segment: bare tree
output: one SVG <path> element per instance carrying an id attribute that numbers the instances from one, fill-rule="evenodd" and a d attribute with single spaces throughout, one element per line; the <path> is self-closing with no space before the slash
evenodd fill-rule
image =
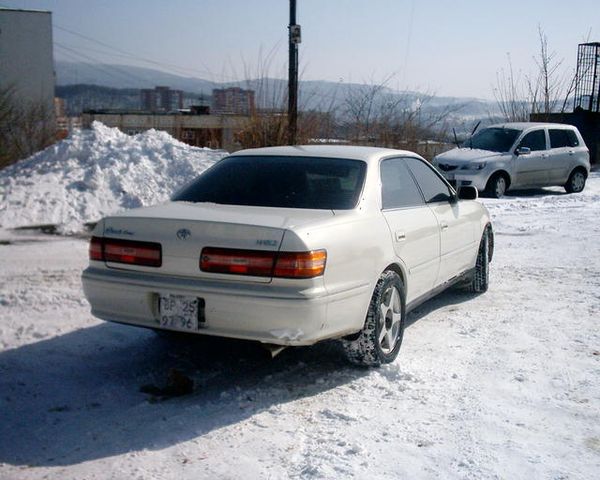
<path id="1" fill-rule="evenodd" d="M 53 108 L 43 102 L 17 101 L 14 93 L 15 89 L 11 86 L 0 89 L 0 169 L 31 155 L 53 143 L 56 137 L 56 131 Z"/>
<path id="2" fill-rule="evenodd" d="M 496 73 L 496 83 L 493 92 L 500 115 L 507 121 L 513 122 L 524 121 L 528 121 L 530 112 L 530 106 L 537 96 L 536 85 L 523 78 L 520 73 L 515 73 L 509 53 L 507 55 L 508 65 L 506 70 L 502 69 Z"/>
<path id="3" fill-rule="evenodd" d="M 506 121 L 528 121 L 531 114 L 547 114 L 566 111 L 570 99 L 575 89 L 575 72 L 563 70 L 563 59 L 558 59 L 556 52 L 550 50 L 547 37 L 542 28 L 538 25 L 539 50 L 537 55 L 533 57 L 537 69 L 533 75 L 523 75 L 514 71 L 510 57 L 508 54 L 508 67 L 497 72 L 496 81 L 493 92 L 499 112 Z"/>
<path id="4" fill-rule="evenodd" d="M 419 94 L 392 91 L 386 87 L 392 76 L 381 82 L 355 87 L 348 92 L 344 102 L 345 106 L 343 128 L 348 139 L 353 143 L 413 150 L 424 154 L 428 141 L 445 139 L 447 132 L 449 116 L 462 108 L 462 104 L 446 106 L 437 110 L 430 106 L 435 97 L 432 93 Z"/>

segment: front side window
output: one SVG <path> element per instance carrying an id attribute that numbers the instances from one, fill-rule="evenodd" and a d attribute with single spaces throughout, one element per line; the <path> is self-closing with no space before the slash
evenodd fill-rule
<path id="1" fill-rule="evenodd" d="M 523 147 L 530 148 L 531 151 L 535 151 L 546 150 L 546 139 L 545 132 L 542 128 L 542 130 L 538 130 L 527 133 L 520 142 L 519 147 Z"/>
<path id="2" fill-rule="evenodd" d="M 576 134 L 572 130 L 558 129 L 550 129 L 549 132 L 551 148 L 576 147 L 579 143 Z"/>
<path id="3" fill-rule="evenodd" d="M 424 205 L 424 200 L 412 176 L 406 167 L 404 159 L 400 158 L 384 160 L 381 164 L 380 170 L 382 187 L 382 203 L 383 209 L 391 209 L 411 207 Z"/>
<path id="4" fill-rule="evenodd" d="M 413 175 L 423 194 L 424 198 L 427 203 L 431 203 L 447 201 L 449 202 L 452 198 L 451 192 L 445 182 L 441 180 L 431 167 L 422 161 L 415 158 L 406 158 L 406 163 Z"/>
<path id="5" fill-rule="evenodd" d="M 522 130 L 495 127 L 491 128 L 486 128 L 480 131 L 464 142 L 461 146 L 463 147 L 498 152 L 508 152 L 518 137 Z"/>
<path id="6" fill-rule="evenodd" d="M 202 202 L 232 205 L 312 209 L 352 209 L 356 206 L 363 187 L 367 163 L 359 160 L 337 159 L 313 157 L 259 156 L 233 156 L 223 159 L 173 196 L 172 200 L 198 203 Z"/>

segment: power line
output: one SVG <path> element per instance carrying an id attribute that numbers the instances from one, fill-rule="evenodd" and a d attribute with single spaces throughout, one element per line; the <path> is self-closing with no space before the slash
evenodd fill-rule
<path id="1" fill-rule="evenodd" d="M 182 67 L 178 65 L 163 62 L 159 62 L 155 60 L 135 54 L 91 37 L 62 26 L 54 24 L 55 28 L 84 39 L 97 44 L 114 51 L 118 52 L 123 55 L 132 59 L 140 61 L 165 68 L 165 67 L 177 69 L 184 72 L 190 72 L 206 74 L 212 77 L 219 77 L 224 80 L 239 81 L 237 78 L 215 74 L 205 66 L 205 70 L 187 67 Z"/>
<path id="2" fill-rule="evenodd" d="M 66 27 L 54 24 L 54 27 L 58 29 L 101 46 L 110 52 L 105 52 L 85 46 L 86 51 L 93 51 L 105 56 L 112 57 L 128 58 L 170 69 L 177 69 L 181 71 L 206 73 L 212 76 L 217 76 L 229 81 L 238 83 L 244 81 L 237 78 L 221 74 L 217 75 L 213 74 L 211 70 L 204 70 L 182 67 L 177 65 L 161 62 L 135 54 L 104 42 Z M 78 47 L 68 46 L 55 41 L 54 44 L 64 51 L 62 53 L 93 68 L 100 70 L 115 78 L 114 73 L 138 81 L 147 82 L 147 80 L 131 73 L 120 69 L 113 65 L 102 64 L 98 65 L 98 59 L 82 53 L 82 47 Z M 316 91 L 313 89 L 303 89 L 305 93 L 301 96 L 318 97 L 327 100 L 338 101 L 337 88 L 336 93 L 330 94 Z M 267 58 L 272 55 L 275 48 L 274 46 L 268 53 Z M 83 58 L 90 61 L 80 61 Z"/>
<path id="3" fill-rule="evenodd" d="M 143 78 L 122 70 L 117 67 L 108 65 L 98 64 L 96 59 L 56 42 L 54 42 L 56 46 L 65 51 L 63 53 L 80 62 L 102 71 L 110 76 L 114 77 L 114 72 L 116 72 L 123 77 L 128 77 L 128 79 L 132 79 L 138 82 L 140 81 L 145 83 L 148 81 Z M 82 58 L 96 63 L 85 62 L 81 60 Z"/>

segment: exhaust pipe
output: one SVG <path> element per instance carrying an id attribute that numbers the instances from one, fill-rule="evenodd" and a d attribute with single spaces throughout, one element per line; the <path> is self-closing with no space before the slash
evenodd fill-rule
<path id="1" fill-rule="evenodd" d="M 263 348 L 269 352 L 271 356 L 271 358 L 274 358 L 284 350 L 288 347 L 286 346 L 279 345 L 264 343 L 262 343 Z"/>

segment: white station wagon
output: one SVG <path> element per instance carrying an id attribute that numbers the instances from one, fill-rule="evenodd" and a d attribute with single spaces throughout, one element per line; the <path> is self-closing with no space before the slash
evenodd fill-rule
<path id="1" fill-rule="evenodd" d="M 244 150 L 224 158 L 177 193 L 170 202 L 106 217 L 96 225 L 90 245 L 90 265 L 82 274 L 84 290 L 95 316 L 105 320 L 151 328 L 253 340 L 273 346 L 309 345 L 324 339 L 340 338 L 350 361 L 366 366 L 392 362 L 399 352 L 407 311 L 458 281 L 474 292 L 484 292 L 488 285 L 488 265 L 493 253 L 493 235 L 489 215 L 472 186 L 456 191 L 423 159 L 412 152 L 368 147 L 300 146 Z"/>

